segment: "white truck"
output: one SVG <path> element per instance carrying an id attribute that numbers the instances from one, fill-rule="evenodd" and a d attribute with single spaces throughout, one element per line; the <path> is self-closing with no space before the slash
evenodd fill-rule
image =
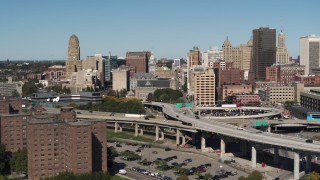
<path id="1" fill-rule="evenodd" d="M 145 117 L 145 115 L 141 114 L 125 114 L 125 117 L 129 117 L 138 118 Z"/>
<path id="2" fill-rule="evenodd" d="M 221 107 L 224 108 L 237 108 L 237 104 L 222 104 Z"/>

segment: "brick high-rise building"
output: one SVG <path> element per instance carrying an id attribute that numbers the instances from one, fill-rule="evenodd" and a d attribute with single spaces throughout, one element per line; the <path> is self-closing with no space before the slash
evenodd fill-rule
<path id="1" fill-rule="evenodd" d="M 106 125 L 106 121 L 102 120 L 76 121 L 75 113 L 72 108 L 61 108 L 61 113 L 59 117 L 56 116 L 43 118 L 33 118 L 28 122 L 27 129 L 28 168 L 28 175 L 30 179 L 37 179 L 54 176 L 62 172 L 67 171 L 77 173 L 90 173 L 94 171 L 107 171 L 107 148 Z"/>
<path id="2" fill-rule="evenodd" d="M 280 65 L 275 65 L 275 64 L 271 66 L 266 68 L 266 81 L 278 82 L 285 85 L 289 85 L 290 84 L 294 81 L 295 75 L 300 74 L 300 75 L 304 75 L 305 71 L 305 66 L 302 66 L 294 64 Z"/>
<path id="3" fill-rule="evenodd" d="M 73 72 L 76 72 L 82 70 L 82 63 L 80 60 L 80 50 L 79 41 L 78 37 L 74 34 L 70 37 L 69 41 L 68 52 L 68 56 L 66 62 L 66 79 L 69 80 L 70 80 Z"/>
<path id="4" fill-rule="evenodd" d="M 250 65 L 249 80 L 251 82 L 257 81 L 260 80 L 264 81 L 266 77 L 266 73 L 265 69 L 275 63 L 276 59 L 276 31 L 275 29 L 265 28 L 260 28 L 258 29 L 254 29 L 253 32 L 253 55 L 252 60 Z"/>
<path id="5" fill-rule="evenodd" d="M 130 67 L 130 77 L 132 77 L 134 73 L 147 73 L 149 72 L 148 65 L 149 60 L 151 55 L 151 52 L 149 51 L 145 51 L 143 52 L 127 52 L 126 55 L 126 65 Z"/>
<path id="6" fill-rule="evenodd" d="M 8 99 L 5 97 L 1 97 L 0 116 L 0 127 L 1 137 L 0 142 L 6 146 L 6 150 L 10 152 L 15 152 L 19 149 L 27 148 L 28 154 L 28 178 L 34 180 L 53 176 L 66 171 L 77 173 L 90 173 L 94 171 L 107 171 L 107 136 L 106 121 L 102 120 L 94 120 L 96 119 L 77 121 L 75 111 L 71 108 L 61 108 L 60 114 L 43 114 L 41 106 L 33 106 L 33 114 L 25 108 L 28 103 L 18 99 Z"/>
<path id="7" fill-rule="evenodd" d="M 193 46 L 193 49 L 189 51 L 187 61 L 188 69 L 194 68 L 192 67 L 194 66 L 201 65 L 202 60 L 201 55 L 199 48 L 195 46 L 194 48 Z"/>

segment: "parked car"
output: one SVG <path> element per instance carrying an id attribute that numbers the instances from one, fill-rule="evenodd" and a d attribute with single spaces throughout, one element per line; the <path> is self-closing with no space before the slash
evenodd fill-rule
<path id="1" fill-rule="evenodd" d="M 165 151 L 171 151 L 171 149 L 167 147 L 166 149 L 165 147 Z"/>
<path id="2" fill-rule="evenodd" d="M 152 151 L 153 154 L 158 154 L 158 152 L 156 151 Z"/>
<path id="3" fill-rule="evenodd" d="M 122 145 L 118 144 L 116 144 L 116 147 L 122 147 Z"/>
<path id="4" fill-rule="evenodd" d="M 163 180 L 172 180 L 172 178 L 167 176 L 165 176 L 164 175 Z"/>
<path id="5" fill-rule="evenodd" d="M 125 175 L 127 173 L 125 169 L 120 169 L 119 172 L 119 174 Z"/>
<path id="6" fill-rule="evenodd" d="M 192 159 L 187 159 L 182 162 L 186 163 L 192 162 Z"/>

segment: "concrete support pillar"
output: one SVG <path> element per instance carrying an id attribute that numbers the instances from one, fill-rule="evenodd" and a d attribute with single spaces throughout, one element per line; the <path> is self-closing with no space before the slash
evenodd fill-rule
<path id="1" fill-rule="evenodd" d="M 204 133 L 202 133 L 201 136 L 201 150 L 204 151 L 206 147 L 206 141 Z"/>
<path id="2" fill-rule="evenodd" d="M 140 127 L 140 131 L 139 135 L 143 135 L 143 127 Z"/>
<path id="3" fill-rule="evenodd" d="M 279 149 L 278 148 L 274 148 L 274 163 L 277 164 L 279 163 Z"/>
<path id="4" fill-rule="evenodd" d="M 267 132 L 271 133 L 272 131 L 271 130 L 271 126 L 268 126 Z"/>
<path id="5" fill-rule="evenodd" d="M 135 123 L 135 136 L 138 136 L 138 123 Z"/>
<path id="6" fill-rule="evenodd" d="M 159 128 L 160 132 L 159 140 L 164 140 L 164 128 Z"/>
<path id="7" fill-rule="evenodd" d="M 255 149 L 254 145 L 252 145 L 251 160 L 252 164 L 252 168 L 256 168 L 257 166 L 257 159 L 256 161 L 257 156 L 256 147 Z"/>
<path id="8" fill-rule="evenodd" d="M 155 131 L 155 137 L 156 135 L 155 140 L 158 141 L 159 139 L 159 126 L 156 126 Z"/>
<path id="9" fill-rule="evenodd" d="M 182 141 L 183 146 L 186 142 L 186 138 L 184 133 L 181 133 Z"/>
<path id="10" fill-rule="evenodd" d="M 221 140 L 220 147 L 221 145 L 220 149 L 221 153 L 220 151 L 220 157 L 223 158 L 225 157 L 225 141 L 222 137 Z"/>
<path id="11" fill-rule="evenodd" d="M 306 158 L 306 173 L 310 172 L 311 170 L 311 155 L 307 155 Z"/>
<path id="12" fill-rule="evenodd" d="M 116 121 L 114 127 L 115 125 L 115 133 L 119 132 L 118 131 L 118 123 Z"/>
<path id="13" fill-rule="evenodd" d="M 299 180 L 300 176 L 299 178 L 300 171 L 299 167 L 300 163 L 300 157 L 299 153 L 294 152 L 294 180 Z"/>
<path id="14" fill-rule="evenodd" d="M 176 129 L 176 145 L 179 145 L 180 143 L 180 130 L 178 129 Z"/>

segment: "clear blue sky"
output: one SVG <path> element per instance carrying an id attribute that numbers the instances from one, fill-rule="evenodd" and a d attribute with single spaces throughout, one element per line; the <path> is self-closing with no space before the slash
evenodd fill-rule
<path id="1" fill-rule="evenodd" d="M 198 0 L 83 0 L 1 0 L 0 5 L 0 60 L 11 59 L 66 59 L 68 42 L 69 37 L 74 33 L 79 37 L 81 50 L 81 58 L 98 53 L 106 55 L 109 50 L 113 55 L 124 56 L 127 51 L 135 51 L 150 50 L 155 53 L 156 58 L 173 58 L 186 57 L 188 50 L 197 45 L 203 53 L 210 46 L 221 46 L 227 35 L 234 46 L 247 42 L 252 34 L 252 29 L 260 27 L 267 27 L 276 28 L 278 34 L 282 25 L 287 38 L 286 42 L 291 56 L 296 57 L 299 53 L 299 37 L 311 34 L 320 35 L 319 10 L 320 0 L 267 0 L 263 1 L 257 0 Z"/>

